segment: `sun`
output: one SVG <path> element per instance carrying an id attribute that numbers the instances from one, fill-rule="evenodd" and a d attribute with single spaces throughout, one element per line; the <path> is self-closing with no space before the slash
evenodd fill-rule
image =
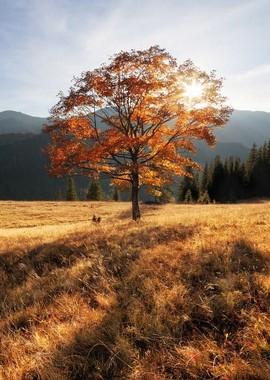
<path id="1" fill-rule="evenodd" d="M 201 97 L 203 90 L 202 84 L 200 82 L 196 81 L 192 81 L 191 83 L 185 85 L 185 90 L 184 90 L 186 97 L 187 97 L 192 100 L 192 99 Z"/>

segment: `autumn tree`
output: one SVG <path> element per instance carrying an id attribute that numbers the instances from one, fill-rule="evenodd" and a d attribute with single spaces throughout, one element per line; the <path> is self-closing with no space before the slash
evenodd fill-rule
<path id="1" fill-rule="evenodd" d="M 199 69 L 189 60 L 180 65 L 167 51 L 157 46 L 153 46 L 146 50 L 140 51 L 121 52 L 113 56 L 108 63 L 94 70 L 84 72 L 77 78 L 67 95 L 60 93 L 58 103 L 51 109 L 51 123 L 46 129 L 50 136 L 50 143 L 48 150 L 51 174 L 58 176 L 65 175 L 91 175 L 95 178 L 102 173 L 110 176 L 117 187 L 125 185 L 131 188 L 132 210 L 132 217 L 135 221 L 141 217 L 138 199 L 139 190 L 143 184 L 158 196 L 162 187 L 172 181 L 175 175 L 185 176 L 187 167 L 200 167 L 185 152 L 195 152 L 194 139 L 204 140 L 209 144 L 214 144 L 215 140 L 213 129 L 224 124 L 228 119 L 231 109 L 225 105 L 225 98 L 221 95 L 222 79 L 216 77 L 215 72 L 207 73 Z"/>

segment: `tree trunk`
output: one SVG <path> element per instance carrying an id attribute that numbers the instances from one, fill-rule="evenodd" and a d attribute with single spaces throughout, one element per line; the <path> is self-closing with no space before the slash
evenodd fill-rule
<path id="1" fill-rule="evenodd" d="M 134 173 L 132 176 L 132 219 L 136 221 L 140 219 L 141 215 L 140 216 L 139 199 L 139 177 L 137 173 Z"/>

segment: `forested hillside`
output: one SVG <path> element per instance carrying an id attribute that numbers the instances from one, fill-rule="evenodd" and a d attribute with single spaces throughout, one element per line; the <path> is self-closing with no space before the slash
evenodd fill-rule
<path id="1" fill-rule="evenodd" d="M 230 157 L 223 160 L 218 155 L 210 164 L 206 163 L 203 172 L 191 172 L 192 178 L 186 177 L 181 179 L 178 191 L 178 201 L 188 203 L 196 202 L 203 203 L 209 203 L 214 201 L 221 202 L 233 202 L 248 198 L 259 197 L 261 198 L 270 197 L 270 140 L 258 148 L 255 143 L 250 151 L 248 158 L 244 162 L 238 158 Z"/>
<path id="2" fill-rule="evenodd" d="M 62 179 L 50 178 L 46 171 L 46 157 L 42 151 L 48 142 L 48 137 L 41 132 L 43 124 L 48 120 L 44 118 L 34 117 L 17 112 L 11 111 L 0 112 L 0 199 L 29 200 L 43 200 L 64 199 L 66 190 L 66 181 Z M 217 143 L 214 148 L 210 148 L 205 144 L 199 141 L 196 159 L 202 164 L 209 163 L 214 160 L 218 154 L 223 161 L 230 156 L 244 160 L 248 157 L 249 150 L 253 143 L 261 144 L 270 137 L 270 113 L 262 112 L 240 111 L 235 110 L 227 126 L 217 130 Z M 88 183 L 87 179 L 76 179 L 76 183 L 79 197 L 84 198 L 86 194 Z M 102 181 L 103 192 L 108 195 L 112 193 L 108 181 Z"/>

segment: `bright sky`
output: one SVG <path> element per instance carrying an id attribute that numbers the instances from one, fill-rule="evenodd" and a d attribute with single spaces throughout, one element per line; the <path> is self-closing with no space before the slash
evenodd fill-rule
<path id="1" fill-rule="evenodd" d="M 83 71 L 97 67 L 115 53 L 124 50 L 147 48 L 156 44 L 166 49 L 181 62 L 189 58 L 199 67 L 206 70 L 216 69 L 218 74 L 226 78 L 224 92 L 228 97 L 230 105 L 237 109 L 261 110 L 270 111 L 270 0 L 11 0 L 0 0 L 0 111 L 11 109 L 39 116 L 47 116 L 50 108 L 57 100 L 56 94 L 61 90 L 66 91 L 70 86 L 72 77 L 78 75 Z"/>

